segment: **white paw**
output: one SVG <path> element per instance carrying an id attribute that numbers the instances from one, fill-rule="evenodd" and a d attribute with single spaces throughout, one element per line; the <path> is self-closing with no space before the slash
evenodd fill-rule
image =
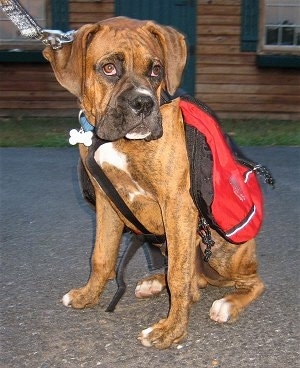
<path id="1" fill-rule="evenodd" d="M 159 281 L 155 279 L 151 280 L 144 280 L 136 286 L 135 292 L 135 296 L 138 298 L 145 298 L 153 296 L 158 294 L 164 289 L 164 285 L 162 285 Z"/>
<path id="2" fill-rule="evenodd" d="M 71 299 L 69 295 L 69 293 L 68 293 L 63 296 L 62 301 L 63 305 L 67 307 L 71 307 Z"/>
<path id="3" fill-rule="evenodd" d="M 153 328 L 151 327 L 148 328 L 142 331 L 140 336 L 139 339 L 141 342 L 143 346 L 148 347 L 152 346 L 151 342 L 148 339 L 148 335 L 152 332 Z"/>
<path id="4" fill-rule="evenodd" d="M 221 298 L 223 299 L 216 300 L 214 301 L 210 310 L 210 318 L 215 321 L 220 323 L 224 323 L 228 321 L 230 318 L 231 303 L 227 302 L 225 298 Z"/>

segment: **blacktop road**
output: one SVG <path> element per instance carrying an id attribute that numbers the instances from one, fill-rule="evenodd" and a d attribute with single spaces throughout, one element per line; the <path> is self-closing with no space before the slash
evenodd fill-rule
<path id="1" fill-rule="evenodd" d="M 168 297 L 166 293 L 152 300 L 140 301 L 133 296 L 136 281 L 147 273 L 146 260 L 140 250 L 129 265 L 126 275 L 128 290 L 114 313 L 108 314 L 105 310 L 115 290 L 114 281 L 110 282 L 98 306 L 93 309 L 78 311 L 63 307 L 60 299 L 70 288 L 84 284 L 89 274 L 89 262 L 94 236 L 94 214 L 81 198 L 76 178 L 77 149 L 19 149 L 15 148 L 1 149 L 1 328 L 1 368 L 16 367 L 44 368 L 55 367 L 151 368 L 156 367 L 167 368 L 192 367 L 209 368 L 213 367 L 232 368 L 294 368 L 299 367 L 299 306 L 300 170 L 300 147 L 262 147 L 244 149 L 250 157 L 269 166 L 277 181 L 275 190 L 265 188 L 265 221 L 258 239 L 258 253 L 260 261 L 260 273 L 267 287 L 263 296 L 246 310 L 235 324 L 219 325 L 209 320 L 208 311 L 213 301 L 222 297 L 224 290 L 211 287 L 204 290 L 200 301 L 192 308 L 188 336 L 182 344 L 163 351 L 142 347 L 137 338 L 139 332 L 167 314 L 168 306 Z"/>

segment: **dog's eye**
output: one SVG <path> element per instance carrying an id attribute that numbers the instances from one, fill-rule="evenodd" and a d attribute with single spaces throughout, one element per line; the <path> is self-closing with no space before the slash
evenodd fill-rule
<path id="1" fill-rule="evenodd" d="M 109 64 L 105 64 L 102 68 L 103 71 L 105 75 L 112 76 L 116 75 L 117 73 L 117 71 L 115 65 L 112 63 L 107 63 Z"/>
<path id="2" fill-rule="evenodd" d="M 151 77 L 157 77 L 161 75 L 161 71 L 162 67 L 159 65 L 154 65 L 152 68 L 151 73 Z"/>

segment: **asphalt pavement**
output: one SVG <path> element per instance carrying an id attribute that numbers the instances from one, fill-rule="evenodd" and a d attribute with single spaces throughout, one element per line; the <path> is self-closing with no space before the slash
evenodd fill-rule
<path id="1" fill-rule="evenodd" d="M 1 148 L 1 296 L 1 349 L 0 368 L 16 367 L 45 368 L 51 367 L 68 368 L 86 367 L 121 368 L 175 368 L 180 367 L 221 368 L 294 368 L 299 367 L 299 304 L 300 172 L 300 147 L 252 147 L 244 150 L 250 157 L 268 166 L 276 179 L 276 190 L 265 187 L 265 221 L 258 238 L 258 254 L 260 262 L 260 274 L 266 285 L 266 292 L 244 312 L 236 323 L 220 325 L 210 320 L 208 314 L 212 302 L 222 297 L 226 290 L 209 287 L 202 292 L 201 300 L 192 308 L 187 338 L 179 345 L 163 351 L 143 347 L 137 339 L 138 333 L 166 315 L 168 308 L 168 296 L 166 292 L 156 298 L 143 301 L 135 299 L 134 290 L 136 282 L 148 273 L 144 253 L 139 250 L 129 265 L 126 274 L 128 290 L 119 303 L 114 313 L 106 313 L 105 309 L 116 289 L 114 281 L 110 281 L 97 307 L 85 310 L 73 310 L 62 305 L 61 298 L 69 289 L 83 285 L 89 277 L 89 263 L 94 237 L 94 214 L 81 197 L 76 178 L 77 149 Z"/>

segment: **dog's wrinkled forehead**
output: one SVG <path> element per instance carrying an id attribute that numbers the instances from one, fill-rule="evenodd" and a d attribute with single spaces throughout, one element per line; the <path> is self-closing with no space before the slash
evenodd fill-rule
<path id="1" fill-rule="evenodd" d="M 95 34 L 87 49 L 87 61 L 93 64 L 93 68 L 99 68 L 107 63 L 116 63 L 126 71 L 137 71 L 141 72 L 145 69 L 150 69 L 156 62 L 162 66 L 165 64 L 163 50 L 156 37 L 149 32 L 144 31 L 141 29 L 133 30 L 113 28 L 106 28 L 103 32 Z"/>

